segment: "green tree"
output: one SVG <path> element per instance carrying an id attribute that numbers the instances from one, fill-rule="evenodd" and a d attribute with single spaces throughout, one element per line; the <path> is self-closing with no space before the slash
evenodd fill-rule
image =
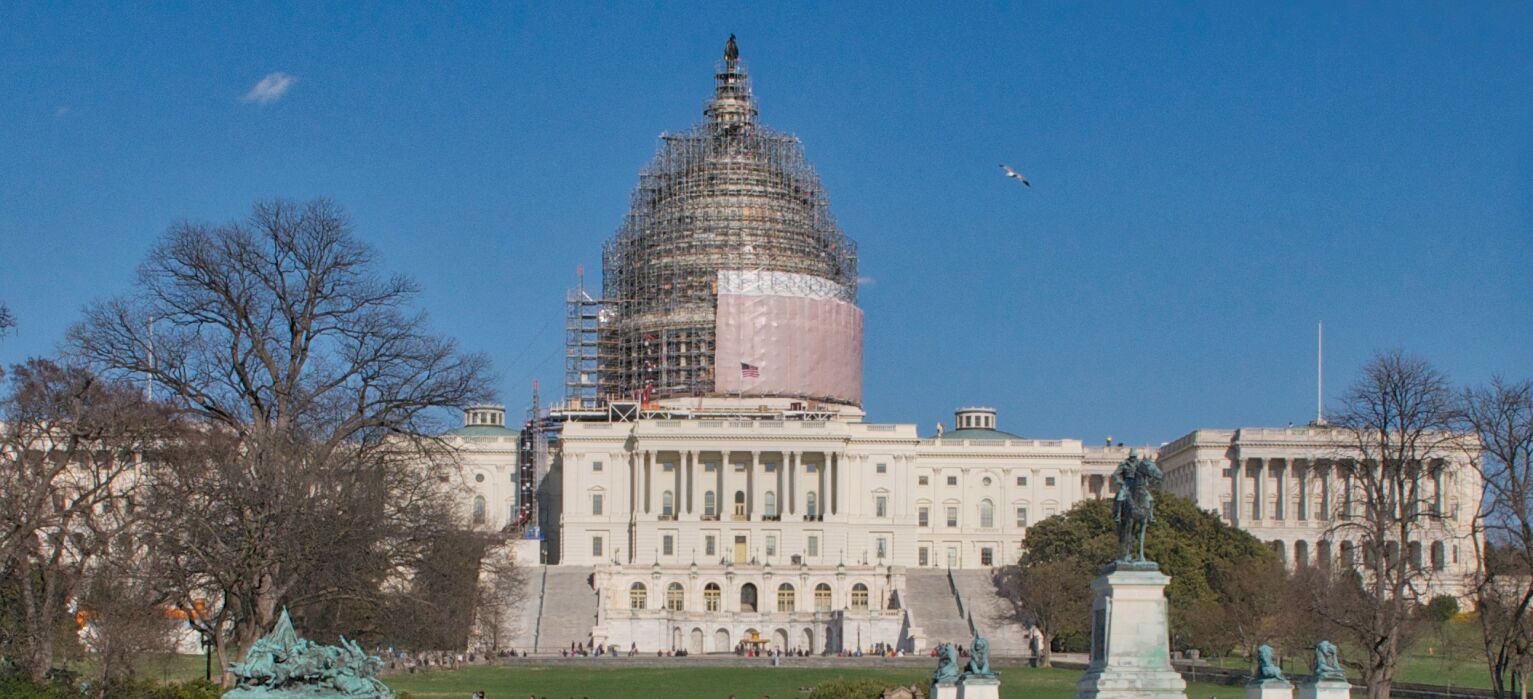
<path id="1" fill-rule="evenodd" d="M 1197 609 L 1231 602 L 1218 591 L 1221 572 L 1270 565 L 1277 559 L 1274 553 L 1256 537 L 1226 524 L 1218 516 L 1200 509 L 1191 501 L 1166 492 L 1156 492 L 1156 520 L 1146 535 L 1146 554 L 1172 579 L 1168 586 L 1173 646 L 1185 649 L 1200 644 L 1192 620 Z M 1021 563 L 1023 567 L 1048 561 L 1077 560 L 1088 575 L 1114 560 L 1118 548 L 1110 500 L 1085 500 L 1064 513 L 1039 522 L 1028 531 Z"/>

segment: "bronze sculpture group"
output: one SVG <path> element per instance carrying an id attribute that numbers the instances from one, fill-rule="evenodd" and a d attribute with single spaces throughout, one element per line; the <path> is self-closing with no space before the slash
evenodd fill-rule
<path id="1" fill-rule="evenodd" d="M 395 695 L 377 677 L 383 662 L 375 656 L 369 656 L 354 642 L 342 637 L 339 646 L 329 646 L 299 638 L 293 628 L 288 612 L 284 609 L 271 633 L 253 643 L 242 662 L 231 665 L 228 671 L 236 677 L 236 687 L 224 696 L 230 699 L 283 699 L 343 697 L 373 697 L 387 699 Z"/>

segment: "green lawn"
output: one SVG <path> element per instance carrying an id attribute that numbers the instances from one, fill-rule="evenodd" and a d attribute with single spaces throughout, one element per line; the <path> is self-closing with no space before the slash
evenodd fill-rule
<path id="1" fill-rule="evenodd" d="M 835 678 L 871 678 L 924 686 L 929 680 L 931 670 L 905 667 L 880 667 L 875 659 L 865 668 L 715 667 L 682 666 L 674 668 L 636 667 L 600 667 L 600 660 L 584 659 L 580 661 L 533 667 L 484 666 L 391 677 L 387 683 L 398 692 L 407 692 L 416 699 L 443 697 L 465 699 L 476 690 L 485 690 L 488 699 L 524 699 L 530 694 L 551 699 L 604 699 L 614 697 L 661 697 L 665 699 L 724 699 L 732 694 L 742 699 L 757 699 L 763 696 L 785 699 L 807 696 L 807 689 L 818 682 Z M 1074 696 L 1074 685 L 1083 673 L 1078 670 L 1002 667 L 1001 697 L 1011 699 L 1067 699 Z M 1188 686 L 1189 697 L 1227 699 L 1244 698 L 1244 688 L 1199 684 Z"/>
<path id="2" fill-rule="evenodd" d="M 1424 631 L 1415 643 L 1404 653 L 1396 677 L 1396 681 L 1458 687 L 1490 688 L 1490 679 L 1484 658 L 1480 627 L 1471 619 L 1459 619 L 1450 623 L 1441 637 L 1433 630 Z M 1283 658 L 1284 672 L 1302 676 L 1308 674 L 1310 658 L 1308 651 Z M 1243 657 L 1220 658 L 1216 663 L 1223 667 L 1250 670 L 1251 663 Z M 1366 659 L 1361 653 L 1343 645 L 1342 652 L 1343 661 L 1361 661 Z M 1355 684 L 1360 682 L 1360 672 L 1349 670 Z"/>

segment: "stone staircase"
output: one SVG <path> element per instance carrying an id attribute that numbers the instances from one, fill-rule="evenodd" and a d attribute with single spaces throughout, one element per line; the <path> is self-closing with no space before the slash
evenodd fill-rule
<path id="1" fill-rule="evenodd" d="M 911 625 L 919 628 L 924 635 L 926 647 L 931 648 L 942 642 L 958 643 L 968 646 L 972 639 L 968 624 L 960 613 L 956 599 L 951 590 L 945 569 L 907 569 L 905 594 L 902 601 L 910 614 Z"/>
<path id="2" fill-rule="evenodd" d="M 1024 624 L 1014 617 L 1014 608 L 1004 590 L 999 589 L 995 577 L 990 570 L 953 570 L 952 577 L 965 608 L 978 632 L 990 642 L 992 654 L 999 656 L 1025 656 L 1030 654 L 1027 630 Z"/>
<path id="3" fill-rule="evenodd" d="M 573 566 L 546 566 L 540 576 L 541 582 L 534 582 L 540 589 L 540 601 L 536 629 L 536 642 L 533 653 L 556 653 L 574 643 L 587 644 L 597 620 L 598 604 L 597 596 L 590 583 L 592 568 Z"/>

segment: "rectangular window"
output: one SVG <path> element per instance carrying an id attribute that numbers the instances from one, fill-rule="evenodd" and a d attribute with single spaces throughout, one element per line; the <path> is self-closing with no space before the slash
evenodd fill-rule
<path id="1" fill-rule="evenodd" d="M 1016 509 L 1016 527 L 1025 528 L 1028 526 L 1028 508 L 1025 506 L 1018 506 Z"/>
<path id="2" fill-rule="evenodd" d="M 918 526 L 923 527 L 929 527 L 929 508 L 923 506 L 923 507 L 918 508 Z"/>
<path id="3" fill-rule="evenodd" d="M 929 485 L 929 477 L 926 475 L 919 475 L 918 478 L 918 485 L 925 486 Z"/>
<path id="4" fill-rule="evenodd" d="M 1027 476 L 1016 476 L 1016 486 L 1027 486 L 1028 482 Z"/>
<path id="5" fill-rule="evenodd" d="M 603 495 L 600 493 L 596 493 L 591 495 L 592 501 L 592 515 L 603 515 Z"/>
<path id="6" fill-rule="evenodd" d="M 819 557 L 819 539 L 818 535 L 809 535 L 807 538 L 807 555 L 810 557 Z"/>
<path id="7" fill-rule="evenodd" d="M 887 464 L 883 463 L 878 463 L 876 466 L 876 472 L 880 474 L 887 473 Z"/>
<path id="8" fill-rule="evenodd" d="M 949 486 L 954 486 L 958 485 L 958 480 L 957 476 L 950 475 L 946 477 L 946 484 Z"/>
<path id="9" fill-rule="evenodd" d="M 737 472 L 745 472 L 747 469 L 747 464 L 743 463 L 734 463 L 734 470 Z"/>
<path id="10" fill-rule="evenodd" d="M 599 472 L 603 471 L 603 461 L 593 461 L 592 464 L 592 470 L 595 472 Z"/>
<path id="11" fill-rule="evenodd" d="M 766 555 L 770 557 L 777 555 L 777 537 L 774 535 L 766 535 Z"/>
<path id="12" fill-rule="evenodd" d="M 716 537 L 713 535 L 705 535 L 705 555 L 711 557 L 716 555 Z"/>
<path id="13" fill-rule="evenodd" d="M 929 552 L 929 547 L 923 546 L 918 549 L 918 566 L 925 567 L 929 566 L 929 561 L 930 557 Z"/>
<path id="14" fill-rule="evenodd" d="M 950 506 L 946 508 L 946 518 L 947 526 L 951 528 L 958 526 L 958 516 L 959 508 L 955 506 Z"/>
<path id="15" fill-rule="evenodd" d="M 887 539 L 882 537 L 876 538 L 876 556 L 881 559 L 887 557 Z"/>
<path id="16" fill-rule="evenodd" d="M 876 497 L 875 501 L 876 517 L 883 518 L 888 516 L 887 509 L 888 500 L 886 496 L 881 495 Z"/>
<path id="17" fill-rule="evenodd" d="M 669 462 L 662 463 L 662 472 L 674 472 L 674 464 Z"/>
<path id="18" fill-rule="evenodd" d="M 775 472 L 777 469 L 775 463 L 771 462 L 766 462 L 764 466 L 766 472 Z"/>
<path id="19" fill-rule="evenodd" d="M 1045 487 L 1054 487 L 1056 483 L 1055 477 L 1051 476 L 1045 478 Z"/>
<path id="20" fill-rule="evenodd" d="M 813 463 L 809 463 L 804 466 L 807 473 L 814 473 L 818 471 L 818 464 Z"/>
<path id="21" fill-rule="evenodd" d="M 599 536 L 592 536 L 592 556 L 597 559 L 603 558 L 604 554 L 604 546 L 603 537 Z"/>
<path id="22" fill-rule="evenodd" d="M 717 464 L 711 463 L 704 463 L 704 472 L 713 472 L 717 470 Z"/>
<path id="23" fill-rule="evenodd" d="M 662 537 L 662 551 L 663 555 L 668 556 L 674 555 L 674 536 L 669 534 Z"/>
<path id="24" fill-rule="evenodd" d="M 990 566 L 994 565 L 993 549 L 989 547 L 983 547 L 980 552 L 981 566 Z"/>

